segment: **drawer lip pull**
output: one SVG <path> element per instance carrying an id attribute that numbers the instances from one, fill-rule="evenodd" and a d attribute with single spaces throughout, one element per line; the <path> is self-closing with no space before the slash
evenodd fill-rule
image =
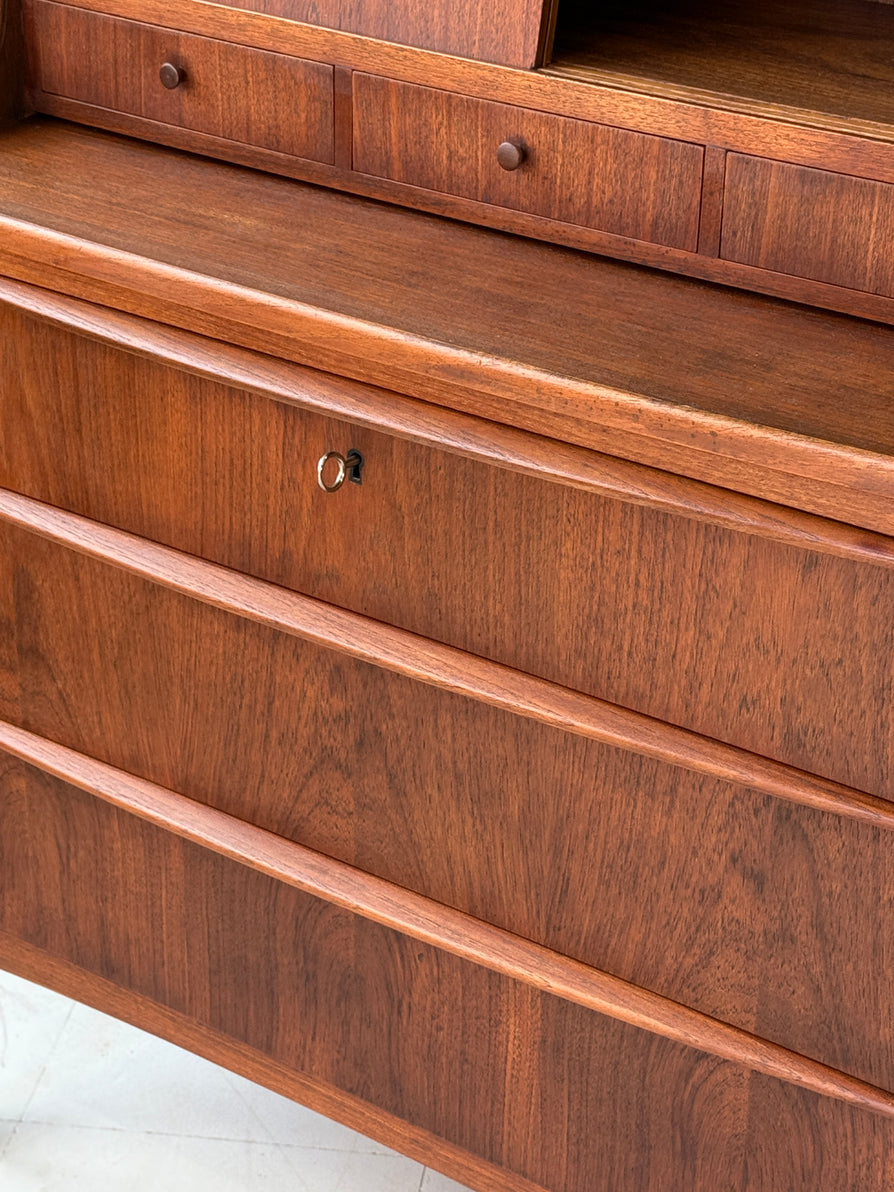
<path id="1" fill-rule="evenodd" d="M 329 857 L 230 815 L 0 720 L 0 750 L 99 799 L 175 835 L 319 899 L 508 978 L 628 1025 L 885 1117 L 894 1119 L 894 1094 L 806 1056 L 583 963 L 455 909 Z"/>
<path id="2" fill-rule="evenodd" d="M 527 719 L 770 796 L 894 831 L 894 801 L 881 798 L 571 689 L 281 587 L 0 488 L 0 520 L 209 605 L 414 680 L 475 699 Z"/>

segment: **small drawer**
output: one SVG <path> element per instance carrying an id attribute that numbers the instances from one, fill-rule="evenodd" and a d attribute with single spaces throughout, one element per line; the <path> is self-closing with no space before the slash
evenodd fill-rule
<path id="1" fill-rule="evenodd" d="M 728 260 L 860 291 L 894 297 L 894 185 L 761 158 L 730 153 L 727 164 L 721 256 Z"/>
<path id="2" fill-rule="evenodd" d="M 517 432 L 507 444 L 505 429 L 295 367 L 281 401 L 152 357 L 159 340 L 148 339 L 143 357 L 0 305 L 0 486 L 629 708 L 887 798 L 894 798 L 894 707 L 890 698 L 894 616 L 894 569 L 882 559 L 843 557 L 822 548 L 828 529 L 821 519 L 801 519 L 816 550 L 773 537 L 784 510 L 758 501 L 740 509 L 734 496 L 692 484 L 675 502 L 662 503 L 670 478 L 644 469 L 617 483 L 605 458 Z M 355 448 L 363 457 L 362 471 L 328 494 L 318 484 L 318 462 L 332 451 L 346 459 Z M 322 477 L 330 487 L 338 478 L 338 460 L 329 458 Z M 698 501 L 712 502 L 720 520 L 698 516 Z M 191 361 L 192 341 L 185 339 L 182 360 Z M 159 351 L 178 339 L 168 330 Z M 263 376 L 261 359 L 246 374 Z"/>
<path id="3" fill-rule="evenodd" d="M 333 67 L 40 0 L 32 0 L 27 9 L 32 87 L 42 92 L 280 153 L 327 163 L 333 162 Z"/>
<path id="4" fill-rule="evenodd" d="M 624 237 L 695 251 L 697 244 L 703 152 L 701 146 L 408 84 L 356 72 L 354 76 L 354 170 L 431 190 L 591 228 Z"/>

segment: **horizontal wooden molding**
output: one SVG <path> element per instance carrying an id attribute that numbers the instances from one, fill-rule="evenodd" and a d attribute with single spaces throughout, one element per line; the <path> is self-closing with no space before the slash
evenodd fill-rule
<path id="1" fill-rule="evenodd" d="M 672 725 L 358 614 L 52 507 L 21 495 L 0 489 L 0 520 L 214 607 L 428 685 L 450 691 L 552 727 L 774 797 L 888 829 L 894 828 L 894 803 Z"/>
<path id="2" fill-rule="evenodd" d="M 600 453 L 408 398 L 351 380 L 335 379 L 301 365 L 291 364 L 133 316 L 119 313 L 10 279 L 0 279 L 0 301 L 71 331 L 239 389 L 496 466 L 587 491 L 792 546 L 894 569 L 894 539 L 889 537 Z M 886 462 L 894 477 L 894 460 Z"/>
<path id="3" fill-rule="evenodd" d="M 838 484 L 850 473 L 857 485 L 871 469 L 876 486 L 894 490 L 894 459 L 857 448 L 842 448 L 775 428 L 739 422 L 728 416 L 687 408 L 591 382 L 556 375 L 526 364 L 418 337 L 404 331 L 185 269 L 0 213 L 0 262 L 8 273 L 17 276 L 16 260 L 52 261 L 52 275 L 66 292 L 89 300 L 96 298 L 96 282 L 102 287 L 102 298 L 132 313 L 143 314 L 146 298 L 153 303 L 153 317 L 216 337 L 223 331 L 232 342 L 246 344 L 246 327 L 269 335 L 272 351 L 281 351 L 288 340 L 287 356 L 297 363 L 352 375 L 369 372 L 370 361 L 382 361 L 387 373 L 426 378 L 426 388 L 466 391 L 474 375 L 475 393 L 519 405 L 573 411 L 577 417 L 595 417 L 603 426 L 676 442 L 695 432 L 716 436 L 731 457 L 799 476 L 817 476 L 834 464 Z M 136 294 L 141 310 L 133 308 Z"/>
<path id="4" fill-rule="evenodd" d="M 465 914 L 245 822 L 1 721 L 0 749 L 34 767 L 162 829 L 331 904 L 496 973 L 637 1028 L 862 1109 L 894 1119 L 894 1095 L 830 1067 Z"/>

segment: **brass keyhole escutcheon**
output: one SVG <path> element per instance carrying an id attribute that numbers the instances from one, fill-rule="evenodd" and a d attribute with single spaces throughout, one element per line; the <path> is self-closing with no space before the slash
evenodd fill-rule
<path id="1" fill-rule="evenodd" d="M 326 452 L 319 460 L 317 466 L 317 480 L 320 488 L 327 493 L 337 492 L 347 480 L 358 484 L 362 483 L 362 471 L 364 459 L 359 451 L 352 449 L 345 455 L 335 451 Z"/>

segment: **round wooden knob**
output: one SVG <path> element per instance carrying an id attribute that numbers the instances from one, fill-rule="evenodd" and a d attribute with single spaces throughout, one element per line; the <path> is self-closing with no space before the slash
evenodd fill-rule
<path id="1" fill-rule="evenodd" d="M 507 171 L 513 171 L 518 169 L 526 159 L 527 151 L 524 142 L 519 139 L 511 139 L 500 144 L 497 150 L 497 161 L 502 168 Z"/>
<path id="2" fill-rule="evenodd" d="M 160 80 L 163 86 L 168 89 L 176 89 L 185 80 L 185 74 L 179 67 L 169 62 L 165 62 L 161 67 L 159 73 Z"/>

